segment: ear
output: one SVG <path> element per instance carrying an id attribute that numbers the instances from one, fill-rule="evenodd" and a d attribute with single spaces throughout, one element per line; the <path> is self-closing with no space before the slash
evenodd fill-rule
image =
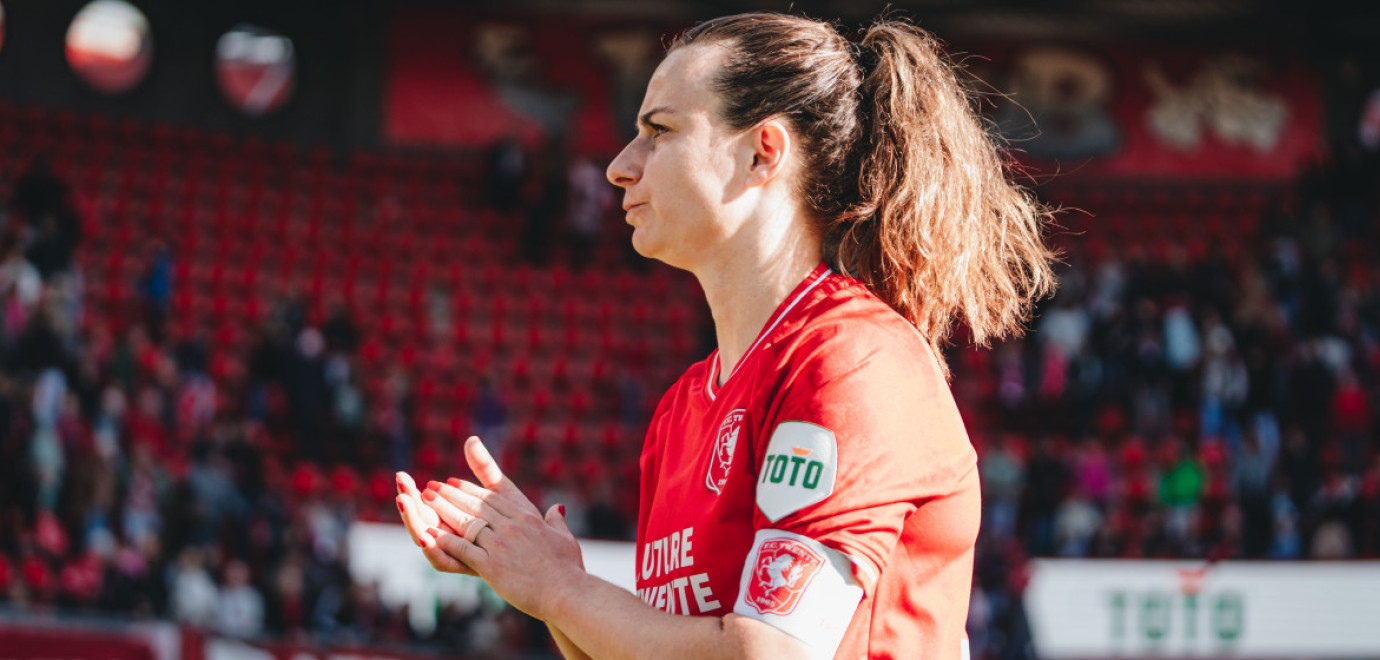
<path id="1" fill-rule="evenodd" d="M 751 153 L 752 160 L 746 172 L 746 182 L 749 187 L 761 186 L 777 178 L 784 170 L 789 161 L 792 144 L 791 134 L 783 120 L 772 118 L 749 130 L 746 135 Z"/>

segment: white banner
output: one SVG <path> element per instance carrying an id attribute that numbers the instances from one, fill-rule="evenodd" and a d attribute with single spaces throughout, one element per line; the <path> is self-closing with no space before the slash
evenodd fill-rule
<path id="1" fill-rule="evenodd" d="M 1380 562 L 1224 562 L 1211 565 L 1188 561 L 1033 560 L 1025 604 L 1038 654 L 1043 658 L 1222 657 L 1276 658 L 1380 658 Z"/>

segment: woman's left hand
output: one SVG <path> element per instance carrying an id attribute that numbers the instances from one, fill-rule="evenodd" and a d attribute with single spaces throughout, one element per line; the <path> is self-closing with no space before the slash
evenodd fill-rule
<path id="1" fill-rule="evenodd" d="M 516 608 L 538 619 L 546 620 L 544 605 L 552 605 L 552 596 L 584 572 L 580 546 L 565 524 L 561 505 L 552 506 L 544 517 L 534 504 L 505 476 L 478 438 L 470 437 L 465 446 L 466 459 L 484 487 L 457 479 L 449 479 L 447 483 L 429 482 L 421 498 L 451 529 L 467 531 L 464 537 L 436 527 L 429 529 L 439 548 L 471 568 L 501 596 Z M 466 529 L 466 521 L 476 517 L 486 523 L 473 533 Z"/>

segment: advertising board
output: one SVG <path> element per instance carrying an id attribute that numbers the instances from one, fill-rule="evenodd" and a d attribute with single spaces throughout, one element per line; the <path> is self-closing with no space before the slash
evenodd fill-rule
<path id="1" fill-rule="evenodd" d="M 1380 658 L 1380 562 L 1224 562 L 1211 565 L 1196 561 L 1034 560 L 1031 566 L 1031 579 L 1024 599 L 1038 654 L 1046 658 L 1186 658 L 1221 657 L 1256 658 Z"/>

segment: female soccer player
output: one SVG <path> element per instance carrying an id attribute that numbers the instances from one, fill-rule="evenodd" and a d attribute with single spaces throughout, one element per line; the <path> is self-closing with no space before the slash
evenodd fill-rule
<path id="1" fill-rule="evenodd" d="M 1034 299 L 1053 289 L 1050 255 L 1041 238 L 1046 212 L 1006 178 L 1001 155 L 932 36 L 901 21 L 879 21 L 854 46 L 826 23 L 786 15 L 746 14 L 706 22 L 679 36 L 649 83 L 635 138 L 608 167 L 608 179 L 621 188 L 637 251 L 695 274 L 705 291 L 716 328 L 719 349 L 687 371 L 660 401 L 642 452 L 636 596 L 585 573 L 577 544 L 556 509 L 543 515 L 502 474 L 475 437 L 466 444 L 466 456 L 482 484 L 432 482 L 423 493 L 401 474 L 398 505 L 429 560 L 438 570 L 476 573 L 514 606 L 548 623 L 562 651 L 573 657 L 849 657 L 959 658 L 966 655 L 965 622 L 980 509 L 975 456 L 950 393 L 940 350 L 955 322 L 963 322 L 978 342 L 1019 331 Z"/>

